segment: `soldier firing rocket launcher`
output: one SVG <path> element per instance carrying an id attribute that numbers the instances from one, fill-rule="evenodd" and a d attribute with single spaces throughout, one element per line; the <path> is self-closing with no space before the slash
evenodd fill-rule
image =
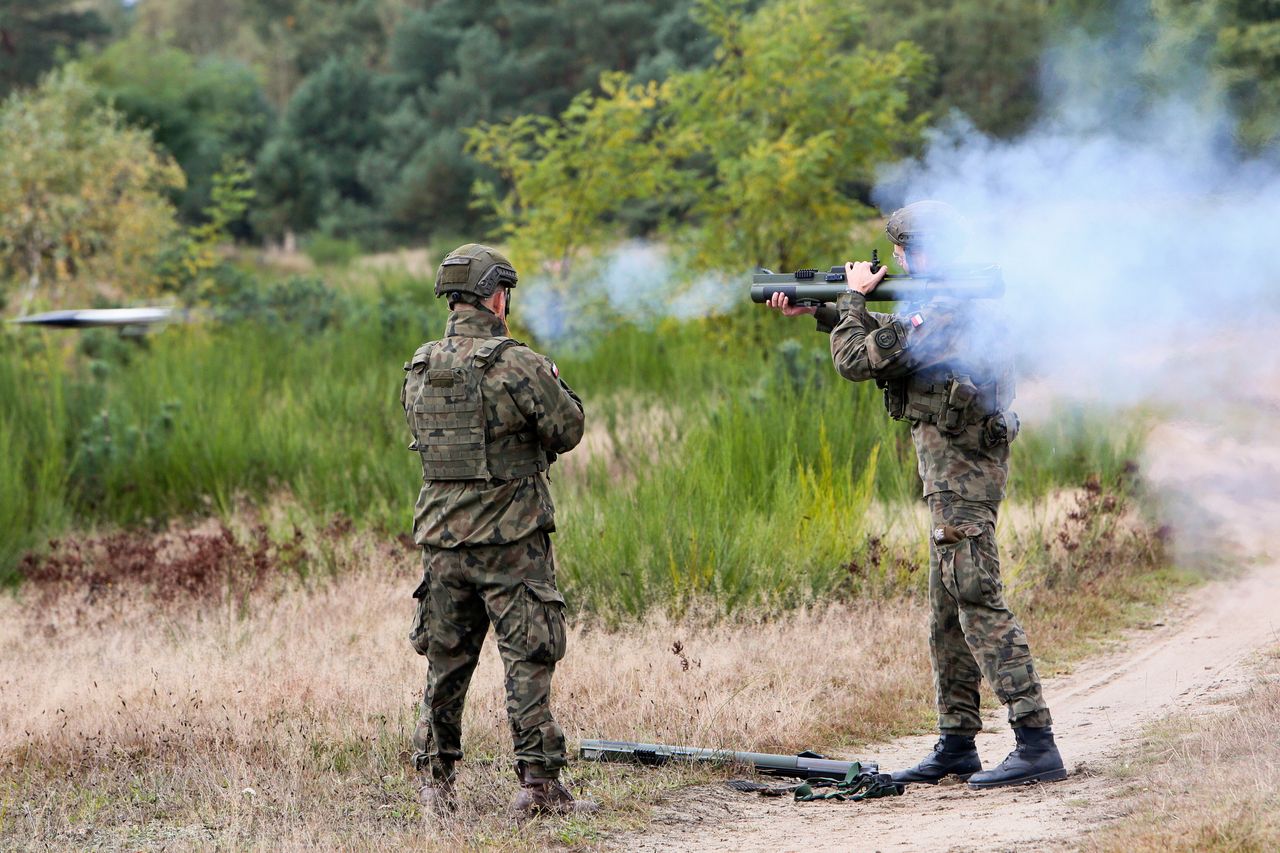
<path id="1" fill-rule="evenodd" d="M 936 295 L 967 299 L 989 299 L 1003 297 L 1005 289 L 1001 268 L 996 265 L 956 267 L 935 275 L 887 275 L 868 297 L 871 302 L 922 302 Z M 814 269 L 804 269 L 789 273 L 774 273 L 768 270 L 761 270 L 754 274 L 751 292 L 752 303 L 767 304 L 775 292 L 782 292 L 793 306 L 815 306 L 835 301 L 846 288 L 844 266 L 833 266 L 826 274 Z M 872 273 L 880 269 L 878 252 L 872 250 Z"/>

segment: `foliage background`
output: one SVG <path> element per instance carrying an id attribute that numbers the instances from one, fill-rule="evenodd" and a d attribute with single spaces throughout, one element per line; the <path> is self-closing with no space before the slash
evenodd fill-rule
<path id="1" fill-rule="evenodd" d="M 1047 45 L 1073 33 L 1151 26 L 1153 47 L 1167 46 L 1189 67 L 1203 63 L 1240 116 L 1239 143 L 1259 150 L 1274 143 L 1280 130 L 1280 13 L 1273 4 L 1238 0 L 1129 0 L 1121 5 L 1091 0 L 943 0 L 870 0 L 842 5 L 846 21 L 831 23 L 832 4 L 750 0 L 498 0 L 481 8 L 465 0 L 142 0 L 128 7 L 115 0 L 11 0 L 0 13 L 0 95 L 31 87 L 56 64 L 74 61 L 130 123 L 152 131 L 159 146 L 183 167 L 188 181 L 174 199 L 184 223 L 200 221 L 213 175 L 227 158 L 243 160 L 255 169 L 259 203 L 236 232 L 242 238 L 273 241 L 315 230 L 375 247 L 466 234 L 493 225 L 469 204 L 473 182 L 496 177 L 466 144 L 465 130 L 482 123 L 504 124 L 520 116 L 557 116 L 580 94 L 602 95 L 601 74 L 623 71 L 636 85 L 708 72 L 718 79 L 723 97 L 781 109 L 757 90 L 797 76 L 846 73 L 844 91 L 862 92 L 871 105 L 884 98 L 845 54 L 850 47 L 911 59 L 883 106 L 901 116 L 943 120 L 958 110 L 983 131 L 1006 138 L 1025 129 L 1039 114 L 1039 59 Z M 850 117 L 837 110 L 811 116 L 829 103 L 806 99 L 802 78 L 780 90 L 796 134 L 813 139 Z M 848 196 L 866 203 L 867 185 L 859 172 L 886 153 L 850 160 Z M 653 209 L 628 209 L 624 231 L 649 234 L 658 222 Z M 739 55 L 752 26 L 762 29 L 765 40 Z M 681 215 L 688 199 L 676 197 L 661 211 Z M 748 116 L 725 103 L 723 119 L 737 122 Z M 713 71 L 718 49 L 733 60 Z M 910 147 L 913 134 L 907 128 L 896 141 Z"/>
<path id="2" fill-rule="evenodd" d="M 906 434 L 882 416 L 874 390 L 836 381 L 826 366 L 821 336 L 748 310 L 722 289 L 695 311 L 664 308 L 689 271 L 796 265 L 812 257 L 869 252 L 870 189 L 879 166 L 917 151 L 926 132 L 959 111 L 985 133 L 1014 135 L 1040 116 L 1039 58 L 1050 42 L 1127 25 L 1149 28 L 1141 57 L 1151 92 L 1182 56 L 1209 60 L 1207 90 L 1231 99 L 1242 115 L 1236 145 L 1264 147 L 1275 140 L 1271 5 L 1242 3 L 950 2 L 795 0 L 550 0 L 490 3 L 482 16 L 462 0 L 139 0 L 13 0 L 0 15 L 0 155 L 0 292 L 13 307 L 127 303 L 162 293 L 196 321 L 141 341 L 98 332 L 74 337 L 23 330 L 0 334 L 0 512 L 0 573 L 11 580 L 57 536 L 104 525 L 156 529 L 177 518 L 281 504 L 301 528 L 340 519 L 384 536 L 404 531 L 417 478 L 394 404 L 399 362 L 443 322 L 425 271 L 392 274 L 358 261 L 367 249 L 429 245 L 428 258 L 464 238 L 499 239 L 520 258 L 519 334 L 554 354 L 590 403 L 595 432 L 575 465 L 557 471 L 565 579 L 591 606 L 627 613 L 713 597 L 725 607 L 791 605 L 850 588 L 851 566 L 866 566 L 880 528 L 912 515 L 917 486 Z M 1116 488 L 1138 434 L 1113 430 L 1082 412 L 1059 412 L 1016 444 L 1014 499 L 1029 505 L 1094 478 Z M 659 310 L 622 307 L 604 297 L 599 255 L 636 236 L 672 248 L 679 263 L 641 282 Z M 907 550 L 859 581 L 898 590 L 919 584 L 919 554 Z M 256 249 L 301 242 L 321 265 L 301 275 L 262 262 Z M 537 338 L 538 288 L 558 293 L 540 312 L 573 316 L 572 339 Z"/>

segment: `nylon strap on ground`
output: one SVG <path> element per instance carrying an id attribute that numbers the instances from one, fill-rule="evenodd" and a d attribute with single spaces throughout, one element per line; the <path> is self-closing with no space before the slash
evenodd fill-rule
<path id="1" fill-rule="evenodd" d="M 889 775 L 864 771 L 859 763 L 853 762 L 842 782 L 832 779 L 813 779 L 795 788 L 794 795 L 796 802 L 806 802 L 824 800 L 857 801 L 902 795 L 905 789 L 903 785 L 894 783 Z M 816 788 L 828 789 L 817 793 Z"/>

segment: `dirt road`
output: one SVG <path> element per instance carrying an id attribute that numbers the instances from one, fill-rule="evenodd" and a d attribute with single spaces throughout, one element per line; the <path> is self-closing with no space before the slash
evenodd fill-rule
<path id="1" fill-rule="evenodd" d="M 1260 429 L 1257 417 L 1248 420 L 1253 432 L 1245 435 L 1191 421 L 1162 425 L 1152 437 L 1146 463 L 1147 480 L 1170 499 L 1170 512 L 1186 514 L 1181 523 L 1203 529 L 1203 541 L 1232 542 L 1237 573 L 1198 590 L 1156 624 L 1135 632 L 1106 653 L 1081 665 L 1071 675 L 1045 682 L 1059 743 L 1072 775 L 1063 783 L 976 793 L 965 786 L 909 788 L 905 796 L 862 803 L 798 803 L 710 788 L 660 808 L 647 834 L 619 839 L 618 847 L 639 851 L 1024 850 L 1065 842 L 1123 812 L 1119 785 L 1096 770 L 1132 754 L 1145 726 L 1165 716 L 1214 713 L 1215 703 L 1250 683 L 1249 659 L 1256 651 L 1280 642 L 1280 563 L 1266 553 L 1279 508 L 1274 498 L 1280 478 L 1280 434 L 1274 409 Z M 869 749 L 863 758 L 878 760 L 885 770 L 915 763 L 931 747 L 934 737 L 911 737 Z M 997 763 L 1012 746 L 1008 728 L 994 712 L 977 744 L 987 766 Z"/>

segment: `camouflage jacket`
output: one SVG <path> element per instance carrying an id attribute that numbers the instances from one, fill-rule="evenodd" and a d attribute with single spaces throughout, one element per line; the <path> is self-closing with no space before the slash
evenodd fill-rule
<path id="1" fill-rule="evenodd" d="M 443 548 L 508 544 L 539 530 L 554 531 L 554 508 L 545 474 L 540 473 L 511 480 L 424 480 L 414 511 L 414 537 L 417 544 Z M 551 455 L 567 452 L 578 444 L 583 434 L 584 413 L 581 399 L 560 379 L 554 362 L 523 345 L 505 348 L 484 374 L 481 386 L 484 399 L 486 442 L 523 432 L 533 432 L 544 451 Z M 440 349 L 470 357 L 486 339 L 508 335 L 504 321 L 487 310 L 463 304 L 451 313 Z M 411 415 L 403 384 L 400 399 L 408 419 Z"/>
<path id="2" fill-rule="evenodd" d="M 864 296 L 852 292 L 842 295 L 837 306 L 823 306 L 817 311 L 818 330 L 830 333 L 832 359 L 839 374 L 853 381 L 875 380 L 882 385 L 898 380 L 905 389 L 907 412 L 925 496 L 944 491 L 956 492 L 963 499 L 981 501 L 1004 499 L 1009 465 L 1009 443 L 984 441 L 984 423 L 976 419 L 950 434 L 934 423 L 912 417 L 911 408 L 920 403 L 923 389 L 943 387 L 950 377 L 961 374 L 1000 385 L 999 400 L 990 400 L 981 416 L 1004 410 L 1014 397 L 1012 360 L 994 318 L 975 311 L 976 303 L 940 298 L 895 315 L 868 311 Z M 893 324 L 906 335 L 907 344 L 901 358 L 886 364 L 868 356 L 869 334 Z"/>

